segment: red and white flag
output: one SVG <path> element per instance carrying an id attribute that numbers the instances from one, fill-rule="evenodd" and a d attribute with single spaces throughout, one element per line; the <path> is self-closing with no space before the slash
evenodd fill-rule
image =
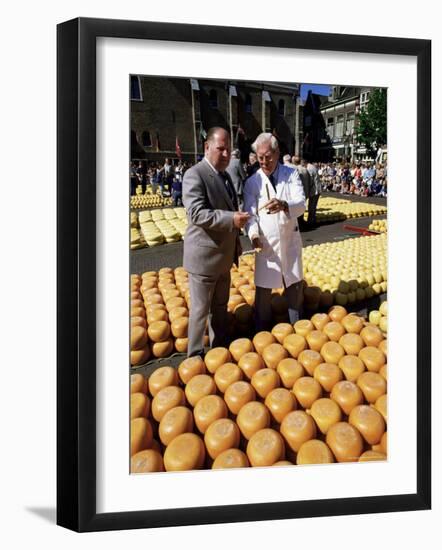
<path id="1" fill-rule="evenodd" d="M 178 137 L 176 137 L 176 154 L 177 156 L 181 161 L 182 157 L 182 152 L 179 144 Z"/>

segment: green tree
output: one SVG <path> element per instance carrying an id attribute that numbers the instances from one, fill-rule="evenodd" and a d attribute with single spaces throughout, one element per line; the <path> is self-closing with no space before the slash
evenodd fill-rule
<path id="1" fill-rule="evenodd" d="M 357 138 L 359 143 L 363 144 L 370 153 L 374 157 L 378 148 L 387 144 L 387 90 L 383 88 L 376 88 L 370 92 L 368 104 L 366 108 L 360 112 L 359 118 L 359 122 L 357 130 Z"/>

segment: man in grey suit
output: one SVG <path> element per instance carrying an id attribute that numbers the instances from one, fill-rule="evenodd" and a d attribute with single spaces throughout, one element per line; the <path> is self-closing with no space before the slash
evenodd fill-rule
<path id="1" fill-rule="evenodd" d="M 310 195 L 312 183 L 309 172 L 304 164 L 303 166 L 303 161 L 300 156 L 295 155 L 292 159 L 293 165 L 297 170 L 301 180 L 303 187 L 306 200 Z M 304 219 L 304 214 L 298 218 L 298 224 L 300 229 L 305 229 L 307 225 Z"/>
<path id="2" fill-rule="evenodd" d="M 231 179 L 239 200 L 240 206 L 242 206 L 243 198 L 243 185 L 246 178 L 246 173 L 240 159 L 240 152 L 238 149 L 234 149 L 231 155 L 231 159 L 227 168 L 226 171 L 229 175 Z"/>
<path id="3" fill-rule="evenodd" d="M 224 128 L 216 127 L 208 131 L 205 146 L 205 155 L 202 161 L 185 172 L 183 183 L 183 202 L 187 212 L 188 224 L 184 240 L 184 268 L 189 272 L 189 285 L 191 302 L 188 335 L 188 357 L 204 354 L 204 335 L 207 319 L 209 322 L 209 338 L 211 347 L 226 345 L 227 312 L 230 284 L 230 268 L 240 252 L 239 233 L 249 218 L 249 214 L 238 211 L 238 199 L 231 180 L 226 171 L 231 155 L 230 135 Z"/>

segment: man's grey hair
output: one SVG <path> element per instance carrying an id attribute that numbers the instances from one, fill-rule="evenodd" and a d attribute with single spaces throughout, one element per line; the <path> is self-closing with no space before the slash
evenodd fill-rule
<path id="1" fill-rule="evenodd" d="M 231 152 L 231 156 L 235 158 L 239 158 L 240 157 L 240 153 L 239 149 L 235 149 Z"/>
<path id="2" fill-rule="evenodd" d="M 287 154 L 283 156 L 283 162 L 288 163 L 292 162 L 291 161 L 291 156 L 288 154 Z"/>
<path id="3" fill-rule="evenodd" d="M 275 151 L 279 148 L 278 142 L 276 138 L 273 134 L 264 132 L 264 133 L 259 134 L 255 141 L 251 146 L 252 150 L 256 152 L 258 146 L 264 143 L 270 142 L 271 147 L 273 151 Z"/>

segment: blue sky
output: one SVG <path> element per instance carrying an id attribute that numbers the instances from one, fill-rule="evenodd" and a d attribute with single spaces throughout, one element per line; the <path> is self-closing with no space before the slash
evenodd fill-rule
<path id="1" fill-rule="evenodd" d="M 308 92 L 311 89 L 313 93 L 315 93 L 328 96 L 330 92 L 330 86 L 328 85 L 306 84 L 301 84 L 300 92 L 301 94 L 301 99 L 304 100 L 306 99 Z"/>

